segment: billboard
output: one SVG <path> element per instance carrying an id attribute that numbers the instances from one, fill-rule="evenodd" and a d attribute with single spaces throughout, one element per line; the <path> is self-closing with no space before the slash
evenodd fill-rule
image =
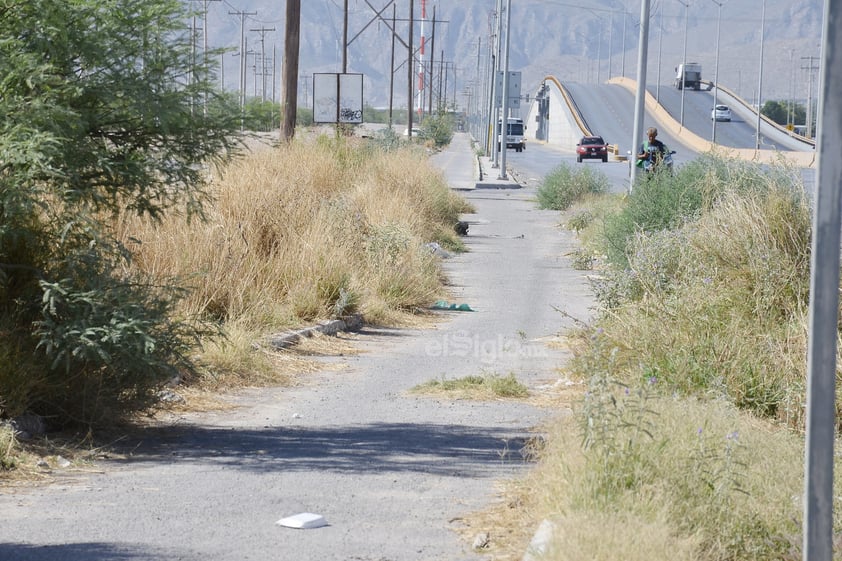
<path id="1" fill-rule="evenodd" d="M 313 77 L 314 101 L 313 114 L 315 123 L 341 123 L 358 124 L 363 122 L 363 74 L 317 73 Z"/>

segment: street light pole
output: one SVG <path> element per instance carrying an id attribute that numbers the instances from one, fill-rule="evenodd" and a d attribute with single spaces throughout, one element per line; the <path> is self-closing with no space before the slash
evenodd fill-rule
<path id="1" fill-rule="evenodd" d="M 658 57 L 658 63 L 656 85 L 656 101 L 659 101 L 659 93 L 661 81 L 661 62 L 662 50 L 663 28 L 663 9 L 660 10 L 659 25 L 659 34 Z"/>
<path id="2" fill-rule="evenodd" d="M 710 0 L 718 6 L 717 33 L 716 44 L 714 87 L 714 111 L 717 104 L 718 84 L 718 64 L 719 60 L 720 38 L 721 14 L 721 10 L 723 3 L 716 0 Z M 716 127 L 717 121 L 715 117 L 715 111 L 712 115 L 712 129 L 711 142 L 716 143 Z"/>
<path id="3" fill-rule="evenodd" d="M 763 68 L 763 52 L 765 29 L 765 16 L 766 0 L 763 0 L 762 6 L 761 17 L 760 42 L 760 56 L 759 69 L 758 86 L 757 109 L 756 134 L 756 150 L 760 150 L 760 134 L 761 112 L 761 92 Z"/>
<path id="4" fill-rule="evenodd" d="M 613 10 L 610 14 L 609 29 L 609 34 L 608 57 L 608 80 L 612 79 L 612 71 L 613 39 Z"/>
<path id="5" fill-rule="evenodd" d="M 680 122 L 683 130 L 685 93 L 685 84 L 684 75 L 686 71 L 687 55 L 687 39 L 688 27 L 689 7 L 689 3 L 682 0 L 678 0 L 685 8 L 684 39 L 682 64 L 681 69 L 682 69 L 681 82 L 681 99 Z"/>
<path id="6" fill-rule="evenodd" d="M 635 111 L 633 127 L 633 138 L 631 144 L 633 152 L 630 170 L 631 172 L 629 190 L 631 192 L 637 177 L 638 168 L 636 162 L 637 151 L 642 136 L 646 87 L 648 45 L 649 37 L 649 24 L 650 0 L 641 0 L 641 10 L 637 76 L 637 87 L 635 99 Z"/>
<path id="7" fill-rule="evenodd" d="M 625 39 L 626 35 L 626 13 L 624 10 L 622 13 L 623 16 L 622 21 L 623 30 L 622 28 L 622 53 L 621 76 L 625 78 L 625 69 L 626 47 L 626 43 Z"/>
<path id="8" fill-rule="evenodd" d="M 507 143 L 509 131 L 508 128 L 508 115 L 510 106 L 509 93 L 509 67 L 510 45 L 511 17 L 511 0 L 507 0 L 506 15 L 505 40 L 505 58 L 503 72 L 502 103 L 501 128 L 500 151 L 501 149 L 500 169 L 498 179 L 502 180 L 507 179 Z"/>

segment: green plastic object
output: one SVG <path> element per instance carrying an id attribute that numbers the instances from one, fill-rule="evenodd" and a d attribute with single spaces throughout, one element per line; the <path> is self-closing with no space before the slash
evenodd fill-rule
<path id="1" fill-rule="evenodd" d="M 454 303 L 452 304 L 445 301 L 438 301 L 431 307 L 434 309 L 446 310 L 463 311 L 475 311 L 467 303 L 457 304 Z"/>

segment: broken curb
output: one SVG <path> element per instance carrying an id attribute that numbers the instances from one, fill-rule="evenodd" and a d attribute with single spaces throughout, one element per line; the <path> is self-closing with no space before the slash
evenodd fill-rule
<path id="1" fill-rule="evenodd" d="M 342 331 L 358 331 L 363 326 L 362 315 L 353 315 L 341 319 L 337 319 L 321 322 L 314 326 L 302 329 L 271 335 L 268 339 L 268 344 L 277 349 L 283 349 L 291 347 L 303 338 L 307 338 L 312 337 L 318 333 L 333 336 Z"/>

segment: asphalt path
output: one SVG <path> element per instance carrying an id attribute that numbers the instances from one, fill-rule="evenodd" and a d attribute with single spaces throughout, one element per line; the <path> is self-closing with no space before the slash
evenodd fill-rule
<path id="1" fill-rule="evenodd" d="M 584 272 L 572 270 L 568 255 L 577 245 L 574 235 L 557 227 L 558 213 L 536 209 L 533 186 L 515 190 L 480 189 L 463 192 L 478 210 L 469 216 L 468 252 L 442 261 L 452 292 L 451 302 L 468 304 L 474 312 L 441 312 L 437 326 L 429 329 L 395 329 L 370 326 L 348 337 L 362 353 L 325 360 L 343 362 L 346 368 L 307 375 L 298 387 L 245 390 L 228 396 L 233 410 L 185 414 L 125 439 L 120 454 L 90 467 L 57 469 L 52 483 L 0 489 L 0 559 L 5 561 L 206 560 L 384 561 L 483 560 L 459 534 L 464 516 L 497 500 L 498 481 L 522 474 L 530 465 L 520 450 L 547 417 L 560 413 L 521 401 L 486 401 L 423 397 L 407 392 L 422 382 L 474 375 L 514 375 L 536 395 L 567 383 L 558 369 L 569 355 L 546 343 L 590 314 L 592 300 Z M 452 147 L 463 155 L 440 164 L 446 174 L 460 175 L 473 158 L 465 135 L 458 135 Z M 276 526 L 278 519 L 305 512 L 323 516 L 328 526 L 303 530 Z"/>

